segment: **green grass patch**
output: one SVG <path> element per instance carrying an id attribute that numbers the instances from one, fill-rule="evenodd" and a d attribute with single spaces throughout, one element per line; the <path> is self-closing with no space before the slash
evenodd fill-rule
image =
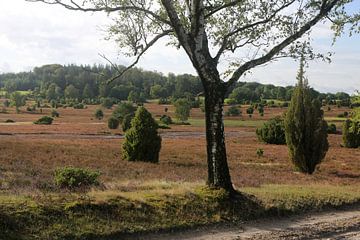
<path id="1" fill-rule="evenodd" d="M 35 197 L 29 197 L 18 195 L 0 195 L 0 239 L 117 239 L 121 239 L 122 236 L 136 232 L 153 231 L 164 229 L 182 228 L 205 224 L 252 219 L 267 216 L 273 216 L 297 213 L 313 210 L 319 210 L 330 207 L 337 207 L 349 204 L 360 203 L 360 186 L 325 186 L 321 185 L 307 186 L 277 185 L 268 185 L 257 188 L 241 188 L 243 194 L 231 199 L 226 192 L 219 190 L 212 190 L 199 184 L 158 182 L 138 185 L 131 191 L 93 191 L 87 194 L 50 193 Z"/>
<path id="2" fill-rule="evenodd" d="M 265 121 L 261 120 L 241 120 L 225 119 L 224 122 L 225 127 L 259 127 L 263 125 Z M 196 119 L 192 118 L 187 121 L 193 126 L 198 127 L 205 127 L 205 119 Z"/>
<path id="3" fill-rule="evenodd" d="M 348 118 L 334 117 L 325 117 L 324 119 L 328 122 L 343 122 Z"/>

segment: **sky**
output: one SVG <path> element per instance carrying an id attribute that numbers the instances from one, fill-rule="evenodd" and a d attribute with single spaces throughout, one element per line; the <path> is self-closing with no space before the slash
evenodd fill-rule
<path id="1" fill-rule="evenodd" d="M 27 2 L 23 0 L 0 0 L 0 72 L 12 72 L 29 71 L 38 66 L 55 63 L 62 64 L 83 64 L 108 63 L 98 54 L 102 54 L 115 63 L 125 65 L 130 64 L 132 59 L 127 58 L 121 54 L 115 42 L 106 40 L 106 29 L 111 23 L 111 19 L 104 13 L 87 13 L 70 11 L 58 6 Z M 332 32 L 325 26 L 318 26 L 312 34 L 314 50 L 318 52 L 335 52 L 331 64 L 319 61 L 310 62 L 306 74 L 312 87 L 322 92 L 335 92 L 342 91 L 352 94 L 356 90 L 360 90 L 360 34 L 352 37 L 342 36 L 332 47 Z M 170 72 L 178 74 L 187 73 L 196 74 L 191 64 L 183 50 L 165 46 L 160 42 L 151 49 L 140 61 L 138 66 L 146 70 L 152 70 L 166 74 Z M 282 59 L 276 62 L 254 69 L 251 73 L 240 79 L 240 81 L 254 81 L 262 83 L 286 86 L 295 84 L 298 67 L 298 63 L 290 59 Z M 357 9 L 360 9 L 359 0 L 355 0 Z"/>

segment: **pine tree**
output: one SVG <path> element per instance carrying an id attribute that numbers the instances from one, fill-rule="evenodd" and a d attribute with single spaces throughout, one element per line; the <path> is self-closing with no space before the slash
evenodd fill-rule
<path id="1" fill-rule="evenodd" d="M 304 75 L 305 60 L 303 56 L 301 59 L 299 72 L 297 77 L 298 83 L 293 93 L 290 105 L 285 118 L 285 132 L 286 140 L 289 150 L 290 157 L 297 170 L 302 171 L 300 172 L 311 174 L 315 171 L 315 167 L 323 160 L 329 147 L 327 137 L 327 124 L 323 117 L 323 113 L 320 101 L 316 99 L 312 99 L 311 90 Z"/>
<path id="2" fill-rule="evenodd" d="M 126 132 L 125 137 L 125 141 L 123 145 L 123 158 L 130 161 L 141 161 L 157 163 L 159 160 L 159 154 L 161 146 L 161 138 L 158 134 L 157 130 L 158 128 L 157 124 L 149 112 L 143 107 L 139 107 L 136 112 L 135 116 L 131 122 L 131 128 Z"/>

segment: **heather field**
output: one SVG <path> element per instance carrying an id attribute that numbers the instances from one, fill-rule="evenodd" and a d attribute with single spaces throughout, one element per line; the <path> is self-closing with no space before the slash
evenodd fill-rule
<path id="1" fill-rule="evenodd" d="M 295 171 L 289 159 L 286 146 L 265 144 L 258 140 L 255 133 L 256 128 L 272 117 L 283 114 L 286 108 L 266 108 L 264 118 L 255 113 L 251 118 L 245 114 L 240 117 L 224 117 L 229 166 L 233 182 L 237 190 L 246 193 L 248 197 L 232 207 L 234 212 L 230 214 L 226 207 L 228 203 L 221 203 L 223 192 L 211 192 L 204 188 L 207 174 L 206 149 L 204 130 L 204 116 L 200 109 L 193 109 L 191 113 L 190 125 L 171 125 L 171 129 L 161 129 L 162 143 L 159 164 L 123 161 L 121 157 L 121 145 L 123 141 L 123 132 L 119 130 L 109 130 L 106 122 L 112 110 L 105 110 L 104 120 L 96 120 L 93 115 L 97 106 L 89 106 L 85 109 L 59 108 L 60 117 L 55 119 L 52 125 L 35 125 L 31 123 L 42 116 L 50 113 L 50 109 L 43 109 L 42 113 L 27 113 L 24 109 L 17 115 L 13 108 L 0 115 L 0 206 L 5 214 L 0 222 L 8 218 L 14 223 L 7 236 L 17 232 L 26 239 L 44 239 L 51 236 L 55 239 L 62 239 L 69 235 L 75 239 L 92 239 L 88 236 L 106 236 L 98 239 L 111 239 L 119 234 L 197 225 L 272 214 L 292 213 L 307 210 L 318 210 L 325 207 L 352 204 L 360 201 L 360 150 L 341 147 L 342 134 L 329 134 L 330 148 L 324 161 L 313 175 L 305 175 Z M 70 192 L 56 187 L 53 178 L 55 169 L 66 166 L 82 167 L 97 170 L 101 173 L 99 186 L 79 192 Z M 166 106 L 170 116 L 174 117 L 174 106 L 150 103 L 145 105 L 157 120 L 163 113 Z M 343 120 L 336 115 L 350 109 L 334 108 L 330 111 L 325 111 L 326 119 L 340 127 Z M 67 220 L 47 219 L 54 211 L 64 211 L 59 217 Z M 93 225 L 84 224 L 85 219 L 93 219 L 94 223 L 105 225 L 94 229 Z M 39 224 L 35 229 L 28 225 L 29 219 L 37 219 Z M 257 156 L 256 151 L 260 148 L 264 150 L 263 156 Z M 147 218 L 161 219 L 156 222 L 149 222 Z M 8 119 L 13 119 L 15 123 L 4 123 Z M 105 217 L 101 209 L 109 211 Z M 47 220 L 53 224 L 45 227 Z M 179 214 L 183 214 L 181 218 L 175 218 Z M 199 213 L 192 212 L 196 208 Z M 109 221 L 114 223 L 109 227 Z"/>

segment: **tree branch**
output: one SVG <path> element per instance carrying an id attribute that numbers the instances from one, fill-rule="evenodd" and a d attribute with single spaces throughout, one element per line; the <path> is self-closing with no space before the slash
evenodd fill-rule
<path id="1" fill-rule="evenodd" d="M 328 2 L 325 0 L 323 0 L 319 13 L 311 20 L 304 25 L 296 32 L 290 36 L 274 47 L 266 54 L 258 58 L 245 63 L 241 66 L 235 71 L 230 79 L 227 83 L 227 86 L 230 86 L 236 82 L 243 74 L 245 72 L 254 67 L 265 63 L 269 61 L 281 51 L 286 47 L 302 36 L 313 26 L 326 16 L 338 2 L 342 0 L 333 0 L 326 4 Z"/>
<path id="2" fill-rule="evenodd" d="M 119 78 L 126 72 L 130 69 L 134 67 L 139 61 L 142 55 L 152 46 L 161 38 L 170 34 L 174 30 L 167 30 L 155 36 L 144 48 L 138 55 L 133 63 L 127 67 L 123 70 L 120 71 L 116 66 L 115 69 L 117 70 L 118 74 L 107 81 L 108 84 Z M 108 61 L 110 62 L 105 56 L 101 56 L 104 58 Z M 112 65 L 114 66 L 113 63 Z"/>
<path id="3" fill-rule="evenodd" d="M 107 3 L 104 4 L 104 7 L 82 7 L 78 4 L 72 0 L 70 0 L 70 4 L 64 3 L 63 1 L 59 0 L 27 0 L 25 1 L 32 2 L 42 2 L 46 4 L 56 5 L 60 5 L 66 8 L 67 9 L 75 11 L 92 12 L 107 12 L 107 13 L 119 11 L 126 11 L 131 10 L 145 13 L 146 14 L 151 16 L 157 20 L 162 22 L 170 26 L 170 22 L 152 11 L 149 10 L 142 7 L 138 7 L 134 5 L 132 6 L 125 6 L 111 7 L 107 5 Z"/>
<path id="4" fill-rule="evenodd" d="M 294 0 L 291 1 L 285 4 L 273 12 L 268 18 L 258 21 L 252 23 L 241 27 L 234 30 L 235 31 L 230 32 L 223 37 L 223 41 L 214 59 L 217 63 L 219 61 L 220 57 L 227 48 L 227 45 L 229 41 L 229 38 L 233 36 L 238 33 L 257 26 L 263 24 L 265 24 L 271 21 L 279 12 L 293 4 L 296 1 Z"/>
<path id="5" fill-rule="evenodd" d="M 244 0 L 235 0 L 230 2 L 229 2 L 222 5 L 216 7 L 211 11 L 205 15 L 205 19 L 213 15 L 219 11 L 221 11 L 223 9 L 230 7 L 232 7 L 238 4 L 239 3 L 240 3 Z"/>

